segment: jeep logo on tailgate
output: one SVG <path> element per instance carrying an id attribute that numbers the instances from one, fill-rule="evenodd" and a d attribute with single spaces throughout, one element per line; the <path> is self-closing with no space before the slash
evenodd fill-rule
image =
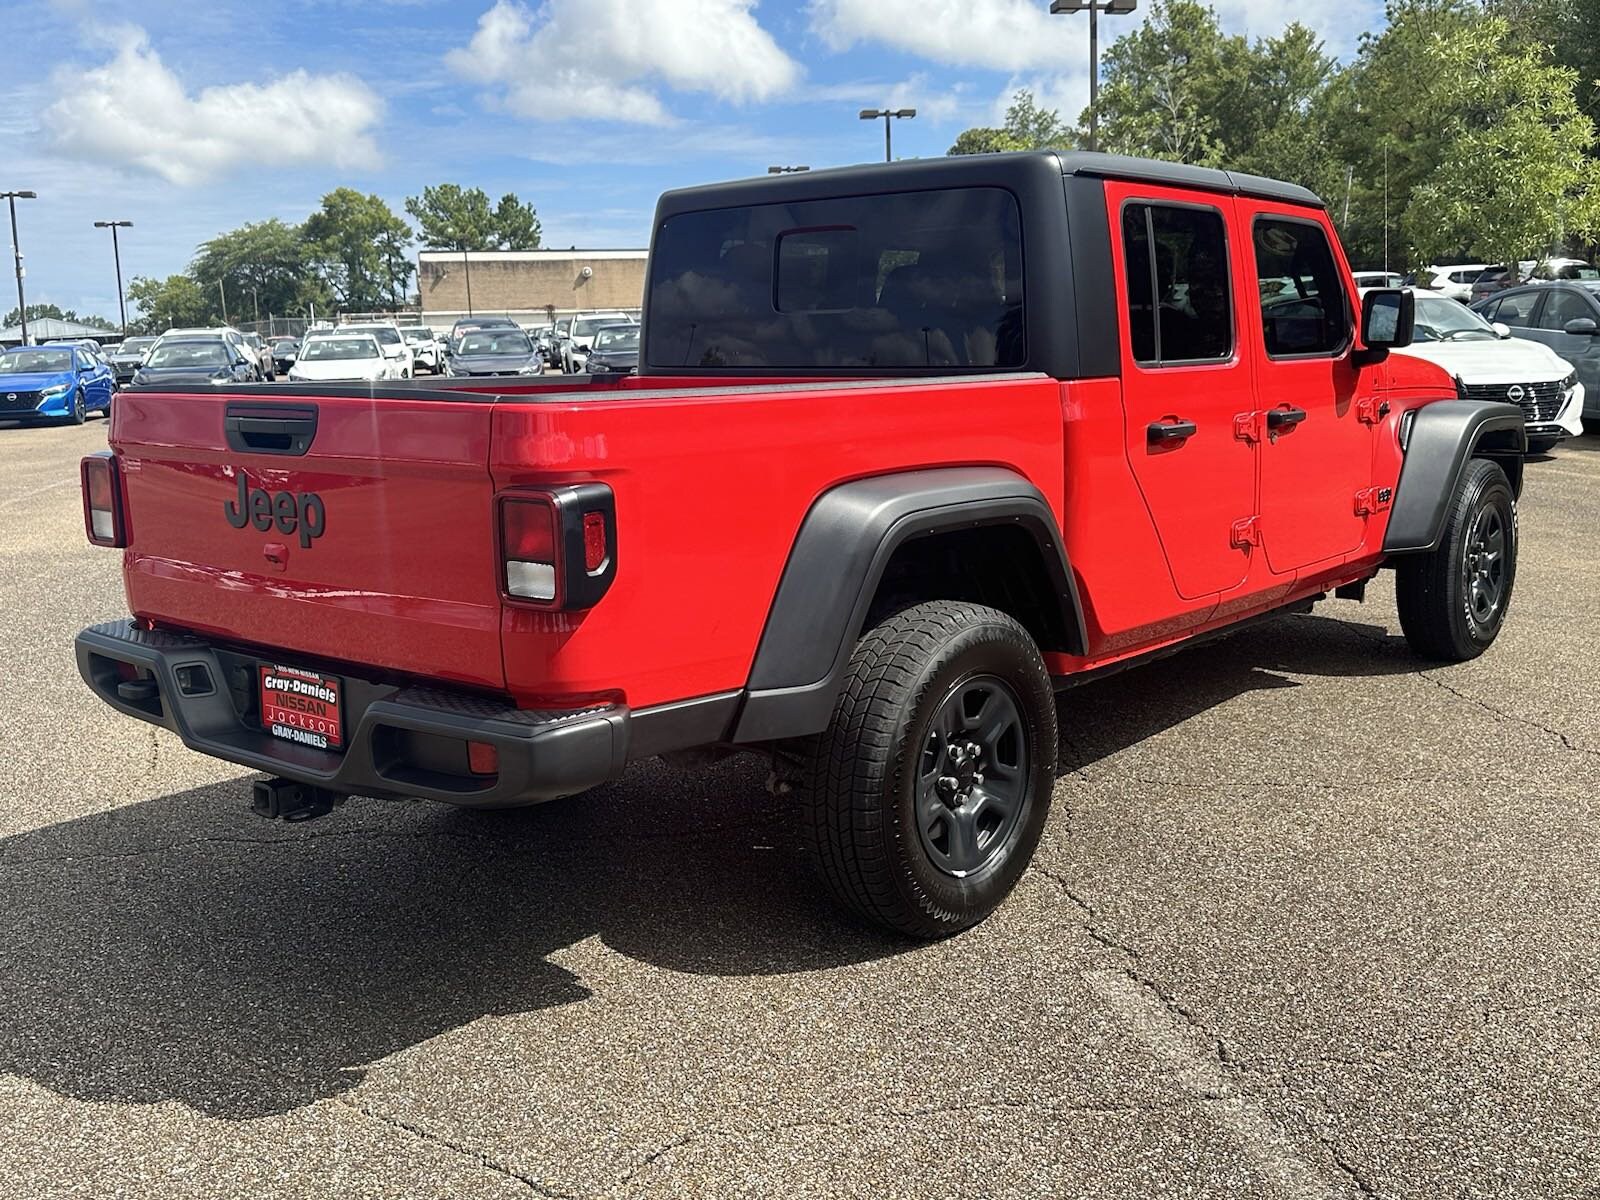
<path id="1" fill-rule="evenodd" d="M 264 489 L 249 487 L 245 472 L 238 473 L 238 494 L 236 498 L 224 502 L 224 514 L 231 527 L 242 530 L 248 523 L 261 532 L 267 532 L 275 527 L 283 535 L 292 535 L 298 531 L 300 546 L 309 548 L 313 540 L 324 534 L 326 517 L 324 502 L 316 492 L 295 493 L 280 491 L 273 494 Z"/>

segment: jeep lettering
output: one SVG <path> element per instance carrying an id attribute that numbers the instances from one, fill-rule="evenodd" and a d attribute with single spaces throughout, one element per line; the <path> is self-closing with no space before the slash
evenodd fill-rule
<path id="1" fill-rule="evenodd" d="M 284 490 L 271 495 L 264 489 L 249 487 L 246 474 L 242 470 L 237 473 L 238 495 L 224 503 L 224 514 L 229 524 L 238 530 L 249 524 L 259 531 L 266 532 L 273 528 L 287 536 L 298 532 L 301 547 L 307 548 L 324 533 L 326 525 L 325 507 L 319 494 L 309 492 L 296 495 Z"/>

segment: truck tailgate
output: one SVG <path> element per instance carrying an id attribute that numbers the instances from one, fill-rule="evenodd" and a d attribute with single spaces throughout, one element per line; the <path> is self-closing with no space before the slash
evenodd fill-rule
<path id="1" fill-rule="evenodd" d="M 127 393 L 118 399 L 111 441 L 121 462 L 129 522 L 125 577 L 131 611 L 138 617 L 308 658 L 350 662 L 487 687 L 503 688 L 492 486 L 488 468 L 492 401 L 463 394 L 459 400 L 334 395 L 317 388 L 317 394 Z"/>

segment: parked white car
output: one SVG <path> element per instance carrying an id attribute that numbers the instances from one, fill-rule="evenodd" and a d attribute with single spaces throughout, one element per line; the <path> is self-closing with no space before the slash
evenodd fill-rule
<path id="1" fill-rule="evenodd" d="M 442 371 L 442 346 L 434 330 L 425 326 L 401 326 L 400 331 L 413 357 L 413 370 L 419 367 L 426 367 L 433 375 Z"/>
<path id="2" fill-rule="evenodd" d="M 1378 288 L 1397 288 L 1403 286 L 1403 276 L 1398 273 L 1381 271 L 1353 271 L 1353 278 L 1355 285 L 1358 289 Z"/>
<path id="3" fill-rule="evenodd" d="M 1543 453 L 1568 436 L 1581 435 L 1585 390 L 1574 367 L 1545 344 L 1513 337 L 1507 325 L 1490 325 L 1479 314 L 1441 296 L 1417 293 L 1414 342 L 1407 348 L 1395 351 L 1435 363 L 1453 374 L 1461 398 L 1514 403 L 1524 410 L 1530 452 Z"/>
<path id="4" fill-rule="evenodd" d="M 1482 273 L 1490 269 L 1491 263 L 1433 265 L 1418 275 L 1419 290 L 1427 290 L 1454 300 L 1465 302 L 1471 297 L 1472 285 Z"/>
<path id="5" fill-rule="evenodd" d="M 289 381 L 306 382 L 360 381 L 367 382 L 400 378 L 400 367 L 393 358 L 386 356 L 378 340 L 371 333 L 353 333 L 341 328 L 338 332 L 308 335 L 302 343 L 296 360 L 288 375 Z"/>
<path id="6" fill-rule="evenodd" d="M 360 322 L 339 325 L 336 331 L 340 333 L 363 333 L 371 335 L 379 344 L 385 357 L 398 371 L 392 378 L 411 378 L 414 372 L 414 359 L 411 349 L 396 323 L 390 322 Z"/>

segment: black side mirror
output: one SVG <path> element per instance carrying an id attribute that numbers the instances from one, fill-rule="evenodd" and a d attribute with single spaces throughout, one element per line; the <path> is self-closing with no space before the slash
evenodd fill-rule
<path id="1" fill-rule="evenodd" d="M 1365 347 L 1367 361 L 1380 361 L 1387 351 L 1406 347 L 1412 344 L 1415 324 L 1415 295 L 1410 289 L 1371 289 L 1362 298 L 1361 337 Z"/>
<path id="2" fill-rule="evenodd" d="M 1600 327 L 1594 319 L 1585 317 L 1580 317 L 1567 322 L 1563 329 L 1567 334 L 1577 336 L 1593 336 L 1600 332 Z"/>

